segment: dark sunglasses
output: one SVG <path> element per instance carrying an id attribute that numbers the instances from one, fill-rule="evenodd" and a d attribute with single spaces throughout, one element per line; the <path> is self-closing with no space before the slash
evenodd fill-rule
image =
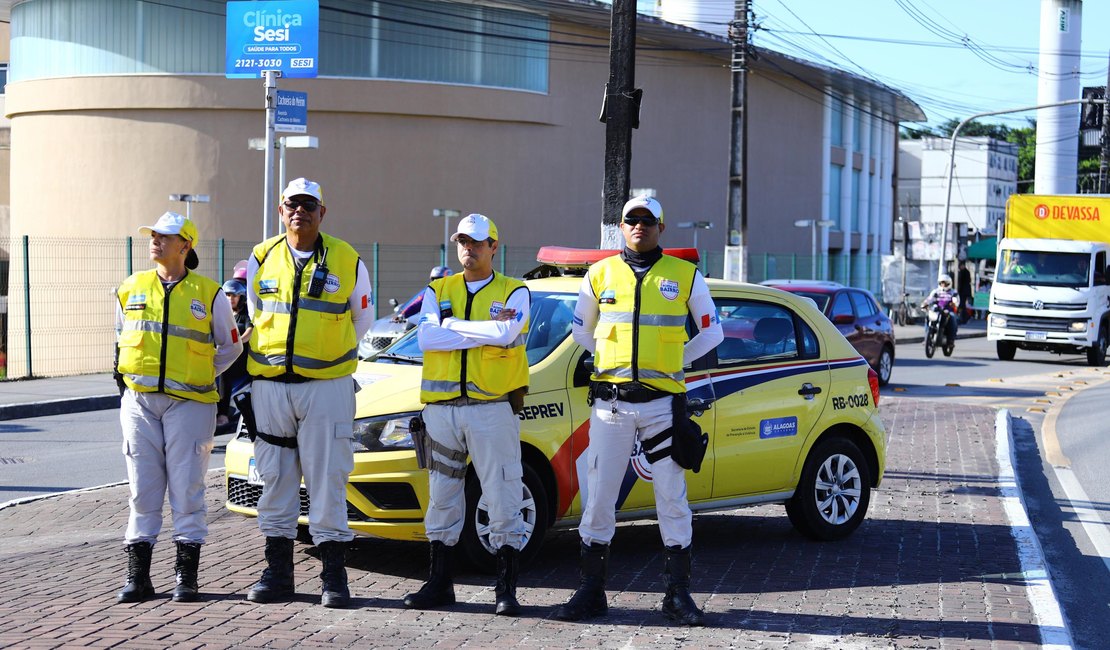
<path id="1" fill-rule="evenodd" d="M 646 227 L 651 227 L 658 224 L 658 219 L 653 216 L 633 216 L 625 216 L 623 220 L 625 224 L 634 227 L 641 224 Z"/>
<path id="2" fill-rule="evenodd" d="M 303 207 L 306 212 L 313 212 L 317 210 L 320 204 L 317 200 L 311 199 L 302 200 L 290 199 L 283 202 L 287 210 L 293 211 Z"/>

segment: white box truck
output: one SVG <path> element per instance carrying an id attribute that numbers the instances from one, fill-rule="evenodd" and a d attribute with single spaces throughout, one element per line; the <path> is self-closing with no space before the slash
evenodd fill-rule
<path id="1" fill-rule="evenodd" d="M 990 293 L 987 338 L 995 342 L 999 360 L 1012 360 L 1017 349 L 1047 351 L 1059 354 L 1086 354 L 1088 365 L 1104 367 L 1110 331 L 1110 287 L 1107 283 L 1107 258 L 1110 251 L 1110 197 L 1103 195 L 1012 195 L 1007 204 L 1006 216 L 998 246 L 996 273 Z"/>

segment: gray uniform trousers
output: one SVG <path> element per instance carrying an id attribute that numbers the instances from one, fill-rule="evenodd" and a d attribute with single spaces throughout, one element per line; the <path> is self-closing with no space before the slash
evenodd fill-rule
<path id="1" fill-rule="evenodd" d="M 494 550 L 507 545 L 519 550 L 523 544 L 524 525 L 522 514 L 523 489 L 519 421 L 507 400 L 458 406 L 429 403 L 422 412 L 428 435 L 445 448 L 469 454 L 482 488 L 489 515 L 489 541 Z M 465 479 L 429 470 L 430 503 L 425 518 L 426 534 L 430 541 L 440 541 L 449 546 L 457 544 L 464 525 L 465 509 Z M 453 461 L 433 452 L 433 460 L 450 467 L 465 469 L 465 461 Z"/>
<path id="2" fill-rule="evenodd" d="M 616 516 L 616 503 L 630 457 L 637 441 L 643 442 L 673 425 L 672 398 L 668 396 L 643 403 L 596 400 L 591 414 L 590 440 L 587 452 L 587 482 L 583 497 L 586 505 L 578 528 L 583 543 L 610 543 L 615 532 Z M 685 472 L 669 455 L 651 463 L 652 481 L 661 536 L 665 545 L 687 547 L 692 541 L 692 514 L 688 504 Z M 671 443 L 669 439 L 658 446 L 657 450 L 668 449 Z"/>
<path id="3" fill-rule="evenodd" d="M 346 502 L 346 485 L 354 466 L 353 449 L 354 383 L 350 375 L 341 378 L 312 380 L 302 383 L 285 383 L 256 379 L 252 383 L 252 400 L 258 429 L 272 436 L 297 438 L 297 447 L 289 448 L 271 445 L 258 438 L 255 442 L 254 449 L 259 475 L 265 484 L 258 505 L 259 528 L 265 536 L 295 539 L 300 508 L 299 492 L 302 476 L 309 496 L 309 529 L 315 545 L 330 541 L 347 542 L 354 538 L 348 526 Z"/>
<path id="4" fill-rule="evenodd" d="M 123 435 L 123 446 L 130 487 L 130 512 L 125 538 L 127 544 L 142 542 L 154 544 L 161 530 L 163 505 L 167 492 L 172 515 L 175 542 L 204 543 L 207 533 L 204 477 L 207 472 L 215 428 L 216 404 L 176 398 L 160 393 L 137 392 L 127 388 L 121 399 L 120 418 Z"/>

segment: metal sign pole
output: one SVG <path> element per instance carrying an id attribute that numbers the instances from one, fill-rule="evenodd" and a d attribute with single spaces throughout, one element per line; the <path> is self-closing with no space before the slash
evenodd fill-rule
<path id="1" fill-rule="evenodd" d="M 271 226 L 274 222 L 274 172 L 275 124 L 277 79 L 281 73 L 275 70 L 265 70 L 263 74 L 266 96 L 265 103 L 266 141 L 264 149 L 264 199 L 263 222 L 263 241 L 271 237 Z"/>

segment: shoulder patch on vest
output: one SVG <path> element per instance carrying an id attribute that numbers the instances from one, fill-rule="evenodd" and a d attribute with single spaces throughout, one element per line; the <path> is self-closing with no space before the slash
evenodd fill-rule
<path id="1" fill-rule="evenodd" d="M 146 294 L 130 294 L 126 305 L 124 309 L 130 311 L 134 310 L 139 311 L 146 309 Z"/>
<path id="2" fill-rule="evenodd" d="M 278 292 L 278 283 L 276 279 L 261 279 L 259 282 L 259 295 L 273 294 Z"/>
<path id="3" fill-rule="evenodd" d="M 599 304 L 616 304 L 615 290 L 607 290 L 602 291 L 599 297 Z"/>

